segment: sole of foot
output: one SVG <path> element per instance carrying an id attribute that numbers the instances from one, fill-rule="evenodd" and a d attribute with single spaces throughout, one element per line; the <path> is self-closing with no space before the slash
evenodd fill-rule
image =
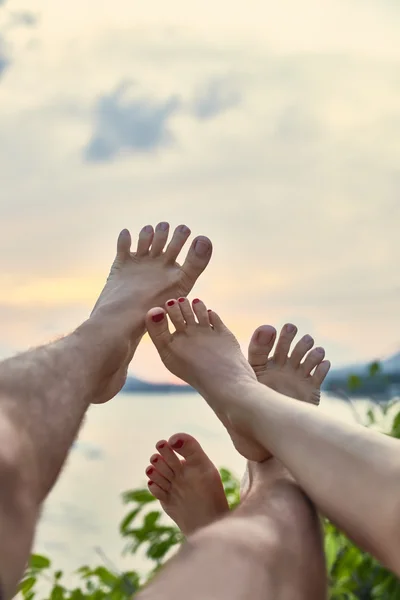
<path id="1" fill-rule="evenodd" d="M 186 433 L 177 433 L 168 440 L 160 440 L 156 445 L 157 453 L 151 456 L 149 465 L 146 470 L 149 490 L 160 502 L 164 510 L 176 523 L 184 535 L 188 535 L 225 514 L 229 509 L 219 472 L 210 460 L 196 439 Z"/>

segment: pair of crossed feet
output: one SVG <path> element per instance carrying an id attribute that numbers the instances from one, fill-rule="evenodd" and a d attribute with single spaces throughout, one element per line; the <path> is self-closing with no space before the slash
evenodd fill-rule
<path id="1" fill-rule="evenodd" d="M 205 453 L 196 439 L 186 433 L 179 433 L 166 440 L 160 440 L 156 445 L 157 452 L 151 456 L 147 471 L 149 491 L 159 500 L 163 509 L 176 523 L 184 535 L 188 535 L 225 514 L 229 509 L 218 470 Z M 197 299 L 193 300 L 192 307 L 186 298 L 166 302 L 165 311 L 159 308 L 150 310 L 146 319 L 147 329 L 164 363 L 170 370 L 201 390 L 203 376 L 202 369 L 209 369 L 208 379 L 218 372 L 216 384 L 223 385 L 224 378 L 232 377 L 226 355 L 233 351 L 237 360 L 238 343 L 215 312 L 207 310 L 203 302 Z M 267 325 L 261 326 L 254 332 L 249 347 L 247 368 L 258 382 L 294 399 L 318 405 L 320 398 L 320 388 L 330 368 L 330 363 L 324 360 L 325 350 L 319 347 L 312 349 L 315 341 L 308 335 L 302 337 L 289 356 L 291 346 L 298 329 L 290 323 L 283 327 L 274 351 L 271 355 L 276 339 L 276 329 Z M 227 427 L 235 445 L 241 454 L 254 456 L 254 460 L 248 460 L 246 477 L 242 481 L 241 496 L 242 500 L 256 481 L 268 482 L 268 453 L 258 455 L 258 447 L 253 448 L 250 442 L 233 430 Z M 173 336 L 169 330 L 166 312 L 176 330 Z M 219 351 L 212 356 L 215 345 L 220 345 Z M 218 365 L 214 358 L 221 359 Z M 208 388 L 204 394 L 211 394 Z M 276 468 L 273 475 L 276 480 Z M 193 370 L 193 362 L 197 363 Z"/>
<path id="2" fill-rule="evenodd" d="M 296 334 L 296 327 L 286 324 L 279 338 L 273 357 L 268 358 L 275 341 L 276 331 L 267 325 L 259 328 L 253 336 L 249 352 L 249 362 L 244 358 L 237 341 L 215 312 L 207 310 L 202 301 L 195 299 L 191 307 L 186 297 L 209 262 L 212 252 L 212 243 L 204 236 L 195 237 L 182 267 L 176 261 L 190 234 L 189 228 L 182 224 L 176 228 L 168 245 L 169 224 L 162 222 L 155 227 L 147 226 L 141 230 L 135 253 L 131 251 L 131 235 L 126 229 L 121 232 L 117 245 L 117 254 L 108 279 L 88 321 L 96 322 L 96 330 L 103 332 L 112 350 L 104 367 L 104 378 L 92 401 L 100 404 L 114 397 L 124 384 L 128 366 L 144 332 L 145 325 L 166 367 L 173 373 L 196 388 L 206 400 L 227 429 L 237 450 L 248 460 L 249 487 L 245 490 L 249 495 L 259 481 L 271 481 L 271 470 L 268 451 L 254 439 L 248 421 L 247 392 L 261 383 L 281 393 L 303 401 L 318 404 L 320 386 L 330 368 L 322 349 L 311 350 L 314 341 L 308 335 L 302 338 L 289 357 L 290 346 Z M 182 434 L 157 444 L 158 453 L 151 458 L 150 489 L 186 535 L 225 512 L 227 506 L 218 472 L 193 437 Z M 179 300 L 168 300 L 164 308 L 154 308 L 147 312 L 151 306 L 163 305 L 167 298 L 180 296 Z M 170 334 L 166 312 L 175 327 L 175 334 Z M 148 313 L 144 324 L 142 316 Z"/>

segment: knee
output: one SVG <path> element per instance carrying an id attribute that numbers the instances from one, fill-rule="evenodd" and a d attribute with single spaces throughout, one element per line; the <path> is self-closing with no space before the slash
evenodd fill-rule
<path id="1" fill-rule="evenodd" d="M 212 524 L 198 531 L 187 540 L 187 550 L 201 546 L 220 547 L 222 553 L 228 548 L 232 560 L 235 555 L 242 562 L 248 560 L 254 565 L 258 563 L 264 568 L 266 560 L 270 565 L 270 560 L 280 560 L 279 548 L 283 548 L 281 533 L 276 527 L 271 527 L 271 523 L 269 518 L 261 516 L 252 517 L 235 515 L 235 518 L 228 518 Z"/>

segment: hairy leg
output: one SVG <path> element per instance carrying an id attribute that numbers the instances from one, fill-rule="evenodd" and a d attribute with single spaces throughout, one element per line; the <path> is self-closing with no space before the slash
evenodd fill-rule
<path id="1" fill-rule="evenodd" d="M 319 521 L 314 509 L 298 487 L 278 461 L 271 459 L 260 465 L 253 465 L 250 488 L 241 506 L 236 510 L 193 534 L 179 552 L 145 590 L 138 595 L 138 600 L 157 600 L 181 597 L 195 599 L 211 598 L 215 600 L 244 600 L 249 598 L 260 600 L 325 600 L 327 591 L 324 559 Z"/>
<path id="2" fill-rule="evenodd" d="M 202 236 L 194 240 L 182 267 L 175 262 L 190 233 L 186 226 L 177 227 L 164 253 L 169 226 L 163 222 L 154 230 L 150 225 L 141 231 L 136 252 L 131 253 L 131 235 L 125 230 L 120 234 L 117 245 L 117 255 L 107 282 L 89 319 L 72 334 L 56 342 L 9 359 L 0 364 L 0 580 L 5 598 L 11 598 L 29 555 L 36 520 L 42 503 L 56 480 L 91 402 L 104 402 L 112 398 L 121 388 L 125 380 L 127 367 L 145 330 L 144 324 L 145 314 L 156 298 L 166 300 L 173 292 L 181 295 L 189 292 L 211 257 L 211 242 Z"/>

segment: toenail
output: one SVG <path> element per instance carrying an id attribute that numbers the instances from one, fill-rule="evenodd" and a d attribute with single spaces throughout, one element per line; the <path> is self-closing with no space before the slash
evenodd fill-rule
<path id="1" fill-rule="evenodd" d="M 161 222 L 157 227 L 158 230 L 165 231 L 169 228 L 169 224 L 166 222 Z"/>
<path id="2" fill-rule="evenodd" d="M 198 239 L 195 244 L 194 248 L 198 256 L 205 256 L 209 253 L 210 247 L 210 246 L 209 242 L 203 239 Z"/>
<path id="3" fill-rule="evenodd" d="M 270 342 L 274 334 L 274 332 L 270 331 L 260 330 L 257 334 L 256 338 L 257 342 L 258 342 L 262 344 L 266 344 Z"/>
<path id="4" fill-rule="evenodd" d="M 177 300 L 181 303 L 182 303 L 186 300 L 184 299 L 186 298 L 182 297 Z"/>
<path id="5" fill-rule="evenodd" d="M 185 225 L 180 225 L 178 228 L 178 229 L 181 233 L 188 234 L 190 233 L 190 229 Z"/>
<path id="6" fill-rule="evenodd" d="M 196 297 L 193 301 L 193 304 L 196 304 L 200 302 L 201 301 L 197 298 Z"/>
<path id="7" fill-rule="evenodd" d="M 158 443 L 158 448 L 160 448 L 161 449 L 165 447 L 165 443 L 160 443 L 159 445 Z"/>
<path id="8" fill-rule="evenodd" d="M 178 449 L 182 448 L 182 447 L 184 443 L 182 440 L 177 440 L 173 445 L 172 443 L 172 447 Z"/>
<path id="9" fill-rule="evenodd" d="M 286 327 L 286 331 L 289 333 L 293 333 L 296 329 L 296 327 L 292 324 L 287 324 Z"/>
<path id="10" fill-rule="evenodd" d="M 152 461 L 153 463 L 157 463 L 158 461 L 158 457 L 155 457 Z"/>
<path id="11" fill-rule="evenodd" d="M 148 233 L 152 233 L 153 231 L 153 227 L 150 225 L 148 225 L 143 228 L 144 233 L 145 232 Z"/>
<path id="12" fill-rule="evenodd" d="M 313 339 L 310 335 L 306 335 L 305 337 L 304 335 L 304 342 L 308 344 L 311 343 L 313 343 L 314 340 Z"/>
<path id="13" fill-rule="evenodd" d="M 213 311 L 211 309 L 207 309 L 207 312 L 210 313 Z"/>
<path id="14" fill-rule="evenodd" d="M 164 313 L 160 313 L 152 316 L 152 321 L 156 323 L 161 322 L 164 318 Z"/>
<path id="15" fill-rule="evenodd" d="M 146 472 L 147 475 L 151 475 L 154 471 L 154 469 L 152 468 L 148 468 Z"/>
<path id="16" fill-rule="evenodd" d="M 169 306 L 173 306 L 175 303 L 175 301 L 173 300 L 171 300 L 167 302 L 168 307 Z"/>
<path id="17" fill-rule="evenodd" d="M 324 352 L 324 348 L 320 347 L 318 347 L 315 349 L 318 353 L 323 354 Z"/>
<path id="18" fill-rule="evenodd" d="M 155 483 L 153 481 L 149 481 L 148 484 L 148 486 L 151 486 Z"/>

